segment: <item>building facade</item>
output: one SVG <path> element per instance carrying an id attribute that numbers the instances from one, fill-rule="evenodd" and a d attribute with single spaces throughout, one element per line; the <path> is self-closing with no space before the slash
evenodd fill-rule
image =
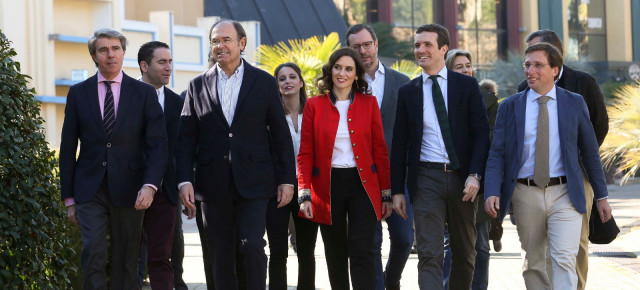
<path id="1" fill-rule="evenodd" d="M 123 67 L 125 73 L 135 78 L 140 76 L 137 60 L 138 49 L 143 43 L 154 40 L 165 42 L 171 46 L 173 61 L 173 72 L 169 87 L 179 93 L 185 89 L 192 78 L 208 68 L 208 56 L 209 46 L 208 35 L 210 27 L 219 17 L 204 17 L 202 0 L 42 0 L 0 0 L 0 28 L 10 41 L 18 54 L 15 59 L 20 62 L 22 73 L 32 76 L 31 84 L 36 90 L 38 99 L 42 101 L 41 114 L 45 120 L 45 134 L 51 148 L 58 149 L 68 89 L 73 85 L 95 74 L 97 70 L 88 52 L 87 43 L 94 31 L 100 28 L 109 27 L 122 32 L 128 40 Z M 256 47 L 260 44 L 259 37 L 260 23 L 255 21 L 243 21 L 249 40 L 244 56 L 253 63 Z"/>

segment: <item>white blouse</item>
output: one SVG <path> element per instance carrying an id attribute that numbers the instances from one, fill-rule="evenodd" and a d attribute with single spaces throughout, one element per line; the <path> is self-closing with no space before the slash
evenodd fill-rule
<path id="1" fill-rule="evenodd" d="M 301 135 L 302 121 L 303 115 L 301 114 L 297 114 L 298 118 L 298 131 L 296 131 L 295 127 L 294 127 L 292 119 L 291 114 L 287 114 L 286 117 L 287 122 L 289 127 L 292 139 L 294 152 L 296 159 L 299 152 L 300 147 Z M 296 176 L 298 172 L 298 170 L 297 165 L 296 167 Z"/>
<path id="2" fill-rule="evenodd" d="M 354 157 L 347 121 L 347 114 L 350 103 L 349 99 L 344 101 L 337 101 L 336 106 L 340 114 L 340 118 L 335 140 L 331 165 L 335 168 L 352 168 L 357 166 Z"/>

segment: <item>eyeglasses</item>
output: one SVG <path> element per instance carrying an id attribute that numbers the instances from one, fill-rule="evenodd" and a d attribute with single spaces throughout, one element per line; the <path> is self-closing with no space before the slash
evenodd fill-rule
<path id="1" fill-rule="evenodd" d="M 361 50 L 360 49 L 360 48 L 364 48 L 366 50 L 370 49 L 373 46 L 374 42 L 375 41 L 366 41 L 368 42 L 364 42 L 364 43 L 351 46 L 351 48 L 357 51 Z"/>
<path id="2" fill-rule="evenodd" d="M 533 67 L 537 70 L 541 69 L 547 65 L 549 64 L 537 63 L 532 63 L 534 64 L 529 63 L 525 63 L 522 65 L 525 70 L 529 70 L 532 66 Z"/>
<path id="3" fill-rule="evenodd" d="M 222 38 L 222 40 L 214 39 L 212 39 L 210 43 L 212 47 L 215 46 L 220 46 L 218 45 L 223 44 L 226 46 L 230 45 L 235 39 L 228 37 L 224 37 L 226 38 Z"/>

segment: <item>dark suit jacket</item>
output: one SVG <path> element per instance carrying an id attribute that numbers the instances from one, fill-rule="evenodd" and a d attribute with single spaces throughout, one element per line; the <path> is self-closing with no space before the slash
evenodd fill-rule
<path id="1" fill-rule="evenodd" d="M 124 74 L 122 82 L 118 109 L 112 136 L 108 139 L 104 127 L 99 104 L 97 75 L 71 87 L 68 94 L 62 133 L 59 159 L 60 165 L 61 193 L 63 199 L 72 197 L 79 203 L 91 201 L 96 193 L 106 174 L 108 178 L 108 187 L 113 205 L 120 207 L 134 207 L 138 190 L 145 184 L 152 184 L 159 188 L 167 161 L 167 139 L 163 114 L 156 92 L 150 85 L 140 82 Z M 76 160 L 78 140 L 80 143 L 80 151 Z"/>
<path id="2" fill-rule="evenodd" d="M 563 64 L 563 71 L 561 76 L 556 85 L 569 91 L 582 95 L 589 111 L 590 120 L 593 126 L 598 144 L 601 146 L 609 130 L 608 117 L 604 97 L 594 77 L 587 73 L 580 71 L 574 70 Z M 518 86 L 518 92 L 522 92 L 529 87 L 525 79 Z"/>
<path id="3" fill-rule="evenodd" d="M 178 192 L 176 176 L 176 170 L 175 153 L 180 117 L 184 102 L 184 99 L 165 86 L 164 91 L 165 98 L 164 103 L 164 113 L 168 143 L 168 161 L 167 166 L 162 183 L 162 188 L 169 198 L 169 199 L 173 204 L 177 204 L 178 198 Z"/>
<path id="4" fill-rule="evenodd" d="M 271 75 L 250 65 L 245 60 L 243 79 L 232 124 L 228 124 L 222 110 L 217 92 L 217 71 L 215 67 L 199 75 L 190 82 L 185 100 L 179 128 L 176 155 L 178 182 L 190 181 L 194 183 L 196 201 L 217 201 L 223 199 L 228 190 L 231 170 L 239 195 L 245 198 L 270 198 L 276 196 L 276 184 L 295 184 L 296 180 L 294 155 L 292 141 L 275 80 Z M 233 165 L 229 164 L 229 151 Z M 194 162 L 196 166 L 195 177 L 193 172 Z M 273 161 L 272 150 L 277 157 Z M 279 168 L 277 175 L 275 167 Z"/>
<path id="5" fill-rule="evenodd" d="M 576 210 L 581 213 L 586 213 L 586 203 L 581 163 L 585 170 L 594 191 L 595 198 L 599 199 L 608 196 L 604 174 L 600 160 L 597 141 L 590 122 L 587 108 L 583 98 L 579 95 L 557 87 L 557 98 L 559 134 L 563 161 L 566 172 L 569 195 L 572 203 Z M 524 141 L 524 134 L 526 110 L 526 99 L 527 89 L 508 98 L 500 104 L 495 129 L 495 133 L 487 164 L 485 187 L 485 197 L 496 196 L 500 197 L 500 214 L 502 219 L 508 211 L 520 168 L 525 160 L 521 160 Z"/>
<path id="6" fill-rule="evenodd" d="M 407 76 L 383 65 L 385 70 L 385 77 L 384 92 L 382 102 L 380 108 L 384 133 L 385 142 L 388 148 L 388 153 L 391 154 L 393 135 L 393 130 L 396 116 L 396 112 L 398 95 L 398 88 L 411 80 Z"/>
<path id="7" fill-rule="evenodd" d="M 454 145 L 460 164 L 459 174 L 465 180 L 468 174 L 473 173 L 483 174 L 489 147 L 489 126 L 484 102 L 476 79 L 471 77 L 448 70 L 448 114 Z M 391 171 L 392 193 L 399 194 L 404 192 L 405 176 L 409 193 L 413 196 L 417 179 L 417 169 L 419 165 L 423 130 L 423 102 L 422 75 L 399 88 L 398 100 L 391 158 Z"/>

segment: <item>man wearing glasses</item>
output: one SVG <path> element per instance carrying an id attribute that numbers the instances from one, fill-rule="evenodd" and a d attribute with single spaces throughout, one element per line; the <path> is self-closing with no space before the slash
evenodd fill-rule
<path id="1" fill-rule="evenodd" d="M 346 43 L 360 54 L 366 72 L 365 77 L 372 91 L 371 94 L 377 98 L 382 120 L 385 140 L 390 154 L 397 103 L 397 95 L 399 87 L 408 82 L 410 78 L 385 66 L 378 58 L 378 40 L 375 32 L 369 25 L 358 24 L 350 27 L 345 36 Z M 374 259 L 376 275 L 376 290 L 393 289 L 400 289 L 400 278 L 410 253 L 413 242 L 413 213 L 410 205 L 408 205 L 407 212 L 409 218 L 406 220 L 394 212 L 386 219 L 391 245 L 385 271 L 383 272 L 381 257 L 382 234 L 382 223 L 378 222 L 374 243 Z M 407 199 L 409 194 L 404 192 Z"/>
<path id="2" fill-rule="evenodd" d="M 217 62 L 212 68 L 193 79 L 188 88 L 180 122 L 176 152 L 177 176 L 182 202 L 193 214 L 197 204 L 202 215 L 202 229 L 199 229 L 208 247 L 209 277 L 213 277 L 216 289 L 239 289 L 236 271 L 236 255 L 243 264 L 244 272 L 237 275 L 246 277 L 246 289 L 265 289 L 267 261 L 264 249 L 266 244 L 264 240 L 267 203 L 276 193 L 279 207 L 289 204 L 293 196 L 293 185 L 296 180 L 293 147 L 283 107 L 279 97 L 275 79 L 267 73 L 252 66 L 240 57 L 247 41 L 246 34 L 240 23 L 229 20 L 223 20 L 213 25 L 210 31 L 211 54 Z M 194 177 L 194 163 L 196 168 Z"/>
<path id="3" fill-rule="evenodd" d="M 486 167 L 485 197 L 485 209 L 490 216 L 503 218 L 510 205 L 517 220 L 517 229 L 524 254 L 523 275 L 527 289 L 576 289 L 578 284 L 576 269 L 576 258 L 578 254 L 583 216 L 586 212 L 585 190 L 583 180 L 583 168 L 593 188 L 600 217 L 604 223 L 611 218 L 611 209 L 607 200 L 607 188 L 599 156 L 597 139 L 589 119 L 589 112 L 582 96 L 557 87 L 554 82 L 558 77 L 563 61 L 561 53 L 552 45 L 542 42 L 527 47 L 524 71 L 529 89 L 509 97 L 500 105 L 495 126 L 494 137 Z M 546 256 L 549 249 L 552 262 L 551 269 L 547 269 Z"/>

